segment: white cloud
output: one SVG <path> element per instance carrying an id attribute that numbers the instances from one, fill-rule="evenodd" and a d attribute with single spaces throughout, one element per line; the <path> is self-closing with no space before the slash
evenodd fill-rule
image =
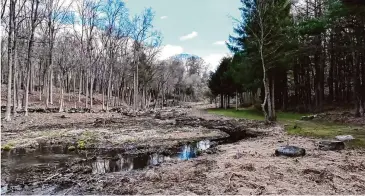
<path id="1" fill-rule="evenodd" d="M 209 71 L 214 71 L 218 66 L 221 60 L 224 56 L 229 56 L 229 54 L 221 53 L 214 53 L 216 54 L 211 54 L 207 56 L 203 57 L 203 59 L 208 65 L 209 63 Z"/>
<path id="2" fill-rule="evenodd" d="M 181 37 L 180 38 L 181 41 L 192 39 L 198 36 L 198 33 L 194 31 L 192 33 L 185 35 Z"/>
<path id="3" fill-rule="evenodd" d="M 160 19 L 165 19 L 169 17 L 166 16 L 161 16 Z"/>
<path id="4" fill-rule="evenodd" d="M 214 45 L 225 45 L 225 41 L 217 41 L 212 44 Z"/>
<path id="5" fill-rule="evenodd" d="M 162 60 L 167 59 L 172 56 L 182 53 L 183 53 L 184 49 L 180 46 L 172 45 L 164 45 L 166 46 L 162 47 L 161 52 L 160 51 L 159 58 L 157 59 Z"/>

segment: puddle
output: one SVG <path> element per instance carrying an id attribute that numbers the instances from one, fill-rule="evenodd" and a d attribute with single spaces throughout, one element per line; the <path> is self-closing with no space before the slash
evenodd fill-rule
<path id="1" fill-rule="evenodd" d="M 38 149 L 30 153 L 25 150 L 27 149 L 15 149 L 11 151 L 1 151 L 1 170 L 2 174 L 1 179 L 1 194 L 3 194 L 14 191 L 19 191 L 27 188 L 32 184 L 26 184 L 23 182 L 28 182 L 38 178 L 43 175 L 47 175 L 53 172 L 57 169 L 65 166 L 65 164 L 73 159 L 81 157 L 75 153 L 68 153 L 66 147 L 58 146 L 47 147 L 45 146 L 40 146 Z"/>
<path id="2" fill-rule="evenodd" d="M 37 149 L 30 153 L 23 149 L 18 149 L 10 151 L 3 151 L 1 154 L 1 169 L 2 173 L 1 184 L 1 194 L 24 189 L 31 184 L 24 184 L 24 182 L 29 182 L 36 181 L 41 176 L 49 176 L 55 173 L 56 170 L 66 166 L 66 163 L 75 160 L 86 159 L 85 155 L 79 154 L 76 152 L 68 152 L 67 147 L 57 146 L 49 147 L 41 146 Z M 81 163 L 81 166 L 87 166 L 92 168 L 92 174 L 100 174 L 114 172 L 137 170 L 155 166 L 170 160 L 188 160 L 196 157 L 200 155 L 200 153 L 210 148 L 212 143 L 210 140 L 204 140 L 202 141 L 185 144 L 175 149 L 168 155 L 165 153 L 156 153 L 136 155 L 129 155 L 113 153 L 114 154 L 104 154 L 91 161 Z"/>
<path id="3" fill-rule="evenodd" d="M 137 156 L 128 156 L 118 155 L 113 157 L 115 158 L 111 158 L 103 159 L 99 158 L 91 163 L 92 171 L 94 173 L 104 173 L 124 171 L 129 171 L 138 169 L 142 169 L 146 168 L 150 166 L 155 166 L 167 161 L 174 159 L 179 160 L 188 160 L 196 157 L 202 152 L 210 148 L 212 142 L 208 140 L 204 140 L 202 141 L 196 142 L 184 145 L 179 148 L 171 155 L 166 155 L 157 153 L 149 154 L 144 154 Z"/>

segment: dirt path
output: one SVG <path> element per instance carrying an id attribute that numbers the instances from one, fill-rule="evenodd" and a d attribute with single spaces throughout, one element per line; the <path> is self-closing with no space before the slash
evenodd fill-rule
<path id="1" fill-rule="evenodd" d="M 32 193 L 43 194 L 365 194 L 365 154 L 364 150 L 320 151 L 316 145 L 319 140 L 308 138 L 290 136 L 286 134 L 280 126 L 273 126 L 269 128 L 258 126 L 253 122 L 244 120 L 240 121 L 234 120 L 261 135 L 255 138 L 248 138 L 234 143 L 216 146 L 196 158 L 185 161 L 170 160 L 149 169 L 117 172 L 102 174 L 93 174 L 85 167 L 81 167 L 80 164 L 68 163 L 69 167 L 56 170 L 37 176 L 35 181 L 31 181 L 32 185 L 26 184 L 27 188 L 13 192 L 13 194 L 28 194 Z M 177 129 L 175 123 L 169 124 L 175 119 L 161 120 L 149 118 L 128 118 L 121 126 L 120 122 L 107 125 L 103 128 L 93 129 L 93 133 L 104 135 L 112 134 L 110 138 L 120 138 L 112 141 L 125 141 L 125 138 L 138 138 L 138 143 L 160 143 L 164 137 L 166 141 L 176 141 L 180 138 L 208 137 L 219 133 L 203 127 L 196 127 L 184 126 Z M 276 148 L 285 144 L 295 145 L 305 148 L 307 152 L 306 156 L 298 158 L 277 157 L 272 155 Z M 208 120 L 232 120 L 229 118 L 216 116 L 205 113 L 200 109 L 207 106 L 199 105 L 188 111 L 186 115 Z M 63 133 L 71 134 L 69 128 L 61 129 Z M 25 128 L 22 133 L 33 132 Z M 8 140 L 13 139 L 9 136 L 5 136 Z M 2 182 L 7 180 L 2 175 Z M 45 131 L 40 129 L 39 134 Z M 39 184 L 44 184 L 43 189 Z M 54 184 L 60 185 L 55 188 Z M 133 125 L 136 130 L 132 130 Z"/>

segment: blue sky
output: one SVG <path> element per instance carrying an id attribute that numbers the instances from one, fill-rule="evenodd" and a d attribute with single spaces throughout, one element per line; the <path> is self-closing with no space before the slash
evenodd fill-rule
<path id="1" fill-rule="evenodd" d="M 128 8 L 131 15 L 137 14 L 147 7 L 151 7 L 155 12 L 155 17 L 154 22 L 155 28 L 161 31 L 163 35 L 163 45 L 166 47 L 162 50 L 161 57 L 166 58 L 175 54 L 184 53 L 194 54 L 203 58 L 206 62 L 211 64 L 210 70 L 215 68 L 221 58 L 230 53 L 224 43 L 228 39 L 228 35 L 232 33 L 234 22 L 229 16 L 239 18 L 240 14 L 238 9 L 240 6 L 240 0 L 125 0 L 127 9 Z"/>

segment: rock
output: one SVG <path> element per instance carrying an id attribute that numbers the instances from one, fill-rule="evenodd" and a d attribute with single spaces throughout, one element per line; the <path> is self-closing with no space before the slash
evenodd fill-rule
<path id="1" fill-rule="evenodd" d="M 330 141 L 324 140 L 326 141 L 320 141 L 319 144 L 319 149 L 322 150 L 341 150 L 345 148 L 344 142 L 340 141 Z"/>
<path id="2" fill-rule="evenodd" d="M 305 149 L 303 148 L 298 147 L 294 146 L 282 146 L 275 150 L 275 155 L 278 156 L 282 155 L 284 156 L 293 157 L 304 156 L 306 153 Z"/>
<path id="3" fill-rule="evenodd" d="M 355 138 L 351 135 L 339 135 L 335 137 L 336 139 L 343 142 L 346 141 L 354 140 Z"/>
<path id="4" fill-rule="evenodd" d="M 318 116 L 316 115 L 311 115 L 307 116 L 302 116 L 300 120 L 309 121 L 307 120 L 312 120 Z"/>
<path id="5" fill-rule="evenodd" d="M 69 146 L 68 149 L 68 151 L 74 151 L 76 149 L 75 146 Z"/>
<path id="6" fill-rule="evenodd" d="M 66 112 L 71 113 L 85 113 L 85 112 L 89 113 L 92 111 L 88 108 L 71 108 Z"/>

